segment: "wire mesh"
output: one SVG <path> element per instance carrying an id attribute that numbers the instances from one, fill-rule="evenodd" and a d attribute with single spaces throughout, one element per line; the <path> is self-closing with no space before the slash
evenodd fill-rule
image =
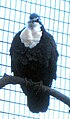
<path id="1" fill-rule="evenodd" d="M 57 44 L 57 48 L 59 53 L 59 57 L 57 67 L 58 65 L 57 72 L 57 80 L 53 82 L 53 83 L 52 87 L 69 97 L 70 97 L 70 2 L 69 2 L 62 0 L 18 0 L 0 0 L 0 78 L 2 77 L 4 73 L 11 74 L 10 64 L 10 60 L 9 51 L 10 47 L 13 37 L 18 31 L 22 29 L 27 22 L 29 17 L 30 13 L 36 13 L 40 15 L 42 23 L 43 23 L 47 31 L 53 35 L 55 40 Z M 0 119 L 56 119 L 70 119 L 69 111 L 69 107 L 63 103 L 56 99 L 51 96 L 50 99 L 50 105 L 48 108 L 47 112 L 44 113 L 34 114 L 30 112 L 26 104 L 27 104 L 27 100 L 25 95 L 22 92 L 19 85 L 8 85 L 6 86 L 0 90 Z"/>

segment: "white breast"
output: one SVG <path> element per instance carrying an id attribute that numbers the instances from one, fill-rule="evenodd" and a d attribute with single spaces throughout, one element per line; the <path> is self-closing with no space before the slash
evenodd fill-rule
<path id="1" fill-rule="evenodd" d="M 40 25 L 35 26 L 33 29 L 30 29 L 28 26 L 21 32 L 20 37 L 22 44 L 23 42 L 25 46 L 31 48 L 32 48 L 38 44 L 41 38 L 42 34 L 42 32 L 40 28 Z"/>

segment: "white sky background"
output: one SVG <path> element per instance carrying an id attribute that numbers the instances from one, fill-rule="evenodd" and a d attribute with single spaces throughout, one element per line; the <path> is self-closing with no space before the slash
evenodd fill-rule
<path id="1" fill-rule="evenodd" d="M 56 83 L 54 80 L 52 87 L 61 92 L 69 97 L 70 97 L 70 54 L 70 4 L 69 2 L 65 2 L 62 0 L 27 0 L 29 2 L 26 2 L 26 0 L 1 0 L 0 1 L 0 76 L 3 76 L 4 73 L 11 74 L 10 63 L 10 58 L 9 54 L 10 44 L 12 41 L 13 37 L 15 34 L 16 33 L 24 27 L 24 23 L 27 23 L 29 16 L 30 13 L 34 13 L 35 12 L 41 16 L 42 23 L 43 23 L 47 31 L 51 33 L 54 37 L 55 40 L 57 44 L 57 48 L 59 52 L 59 56 L 57 74 L 57 79 Z M 50 105 L 46 113 L 42 113 L 36 114 L 31 113 L 26 105 L 26 98 L 24 94 L 22 92 L 19 85 L 14 86 L 12 85 L 8 85 L 1 89 L 0 92 L 0 119 L 28 119 L 29 116 L 29 119 L 70 119 L 70 116 L 68 112 L 69 110 L 68 106 L 52 97 L 51 96 Z"/>

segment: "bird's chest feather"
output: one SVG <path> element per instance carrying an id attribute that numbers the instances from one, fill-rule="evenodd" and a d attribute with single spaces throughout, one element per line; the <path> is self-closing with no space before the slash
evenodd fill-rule
<path id="1" fill-rule="evenodd" d="M 48 66 L 48 63 L 51 56 L 51 45 L 46 35 L 45 34 L 41 36 L 39 43 L 38 43 L 33 47 L 32 48 L 28 47 L 25 46 L 23 42 L 22 44 L 20 37 L 19 38 L 17 42 L 16 41 L 15 39 L 13 43 L 13 45 L 14 43 L 16 48 L 14 50 L 15 55 L 17 56 L 17 61 L 19 59 L 20 62 L 24 65 L 26 65 L 30 63 L 32 65 L 31 63 L 34 62 L 36 64 L 37 63 L 38 65 L 38 62 L 40 66 L 41 65 L 46 66 L 44 65 Z"/>
<path id="2" fill-rule="evenodd" d="M 36 28 L 31 29 L 27 27 L 21 32 L 20 36 L 21 42 L 24 43 L 25 46 L 31 48 L 32 48 L 38 44 L 41 38 L 42 34 L 42 32 L 39 27 L 34 27 Z"/>
<path id="3" fill-rule="evenodd" d="M 35 47 L 31 48 L 28 47 L 27 49 L 26 47 L 26 51 L 24 55 L 23 53 L 21 60 L 25 60 L 26 64 L 31 63 L 35 62 L 33 63 L 37 64 L 36 63 L 38 64 L 39 62 L 39 65 L 46 66 L 48 66 L 48 63 L 50 58 L 51 50 L 51 46 L 50 48 L 49 43 L 48 45 L 46 41 L 43 40 L 45 39 L 43 39 L 41 40 L 40 41 Z"/>

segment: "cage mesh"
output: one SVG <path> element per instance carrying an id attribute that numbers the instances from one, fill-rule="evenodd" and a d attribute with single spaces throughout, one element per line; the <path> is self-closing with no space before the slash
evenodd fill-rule
<path id="1" fill-rule="evenodd" d="M 11 45 L 12 40 L 14 35 L 25 26 L 28 20 L 30 13 L 36 13 L 40 15 L 42 23 L 43 23 L 47 31 L 53 35 L 56 43 L 57 44 L 57 48 L 59 53 L 59 57 L 57 65 L 57 80 L 53 82 L 52 88 L 53 88 L 59 91 L 69 97 L 70 97 L 70 2 L 62 0 L 0 0 L 0 78 L 2 77 L 4 73 L 11 74 L 9 50 Z M 60 101 L 55 98 L 51 96 L 50 99 L 50 104 L 47 111 L 45 113 L 41 113 L 37 114 L 30 112 L 26 104 L 27 104 L 27 100 L 19 85 L 8 85 L 1 89 L 0 90 L 0 119 L 70 119 L 69 111 L 69 107 Z"/>

